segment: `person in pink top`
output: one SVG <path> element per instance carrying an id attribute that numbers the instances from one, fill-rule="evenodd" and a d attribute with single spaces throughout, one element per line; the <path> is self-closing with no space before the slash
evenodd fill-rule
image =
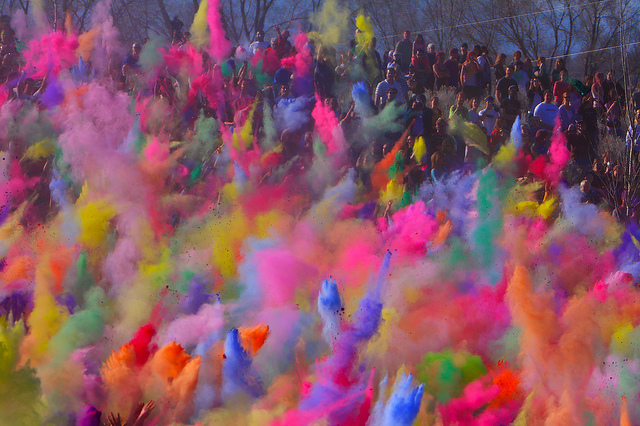
<path id="1" fill-rule="evenodd" d="M 555 104 L 558 106 L 563 103 L 563 96 L 567 91 L 570 84 L 567 80 L 568 80 L 568 75 L 566 70 L 562 70 L 560 73 L 560 79 L 554 83 L 553 92 Z"/>

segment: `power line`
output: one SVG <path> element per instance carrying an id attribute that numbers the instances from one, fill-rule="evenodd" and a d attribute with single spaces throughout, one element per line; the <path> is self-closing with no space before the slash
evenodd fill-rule
<path id="1" fill-rule="evenodd" d="M 597 49 L 581 51 L 577 52 L 569 53 L 565 55 L 559 55 L 545 58 L 548 59 L 553 59 L 562 58 L 570 56 L 574 56 L 602 51 L 614 49 L 619 49 L 623 47 L 627 47 L 636 45 L 640 45 L 640 42 L 632 42 L 634 43 L 629 43 L 606 47 Z"/>
<path id="2" fill-rule="evenodd" d="M 559 11 L 572 8 L 583 7 L 599 3 L 602 3 L 609 0 L 595 0 L 595 1 L 567 6 L 532 12 L 489 19 L 481 21 L 469 22 L 462 24 L 436 28 L 425 29 L 420 31 L 411 31 L 417 33 L 434 32 L 464 27 L 501 21 L 509 19 L 517 18 L 536 15 L 554 11 Z M 381 37 L 379 39 L 384 39 L 401 36 L 403 34 L 394 34 Z"/>

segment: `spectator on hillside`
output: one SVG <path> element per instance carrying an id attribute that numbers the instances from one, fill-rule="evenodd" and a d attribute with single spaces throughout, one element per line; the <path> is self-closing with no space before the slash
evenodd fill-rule
<path id="1" fill-rule="evenodd" d="M 530 81 L 528 73 L 523 70 L 520 63 L 516 63 L 513 75 L 513 79 L 517 82 L 519 92 L 526 93 L 527 89 L 529 86 L 529 81 Z"/>
<path id="2" fill-rule="evenodd" d="M 410 69 L 417 81 L 423 84 L 425 88 L 429 88 L 428 83 L 428 74 L 433 75 L 432 66 L 434 64 L 430 64 L 428 59 L 425 54 L 424 50 L 420 48 L 415 52 L 415 56 L 412 58 L 411 63 Z"/>
<path id="3" fill-rule="evenodd" d="M 264 40 L 264 33 L 262 30 L 258 30 L 255 35 L 254 42 L 250 43 L 249 50 L 252 55 L 255 55 L 258 50 L 260 50 L 264 51 L 269 47 L 269 43 Z"/>
<path id="4" fill-rule="evenodd" d="M 384 106 L 387 101 L 387 94 L 390 88 L 395 88 L 397 92 L 396 99 L 397 103 L 403 103 L 404 97 L 403 89 L 400 83 L 396 79 L 396 68 L 391 68 L 387 70 L 386 79 L 380 82 L 377 86 L 375 92 L 375 103 L 376 107 L 380 110 Z"/>
<path id="5" fill-rule="evenodd" d="M 629 126 L 626 136 L 626 148 L 628 151 L 631 147 L 635 153 L 640 152 L 640 110 L 635 111 L 634 123 Z"/>
<path id="6" fill-rule="evenodd" d="M 405 30 L 403 34 L 403 39 L 396 44 L 395 51 L 401 54 L 400 60 L 400 64 L 403 72 L 407 72 L 411 60 L 413 48 L 413 43 L 410 41 L 411 33 L 409 30 Z"/>
<path id="7" fill-rule="evenodd" d="M 543 103 L 544 95 L 544 90 L 540 81 L 537 77 L 531 81 L 529 89 L 527 92 L 527 97 L 529 101 L 529 114 L 534 116 L 535 109 L 542 101 Z"/>
<path id="8" fill-rule="evenodd" d="M 565 64 L 564 60 L 561 58 L 559 58 L 555 60 L 554 68 L 551 73 L 551 79 L 553 84 L 554 84 L 561 79 L 561 73 L 562 71 L 566 71 Z"/>
<path id="9" fill-rule="evenodd" d="M 615 81 L 615 73 L 611 68 L 607 73 L 606 78 L 602 83 L 605 96 L 605 103 L 609 103 L 609 95 L 613 89 L 618 100 L 623 110 L 626 105 L 626 97 L 625 92 L 623 88 L 619 83 Z"/>
<path id="10" fill-rule="evenodd" d="M 463 93 L 459 92 L 456 98 L 456 103 L 450 107 L 449 114 L 449 121 L 452 117 L 456 116 L 460 117 L 466 121 L 470 120 L 469 119 L 469 115 L 468 110 L 464 105 L 465 101 L 465 97 Z"/>
<path id="11" fill-rule="evenodd" d="M 432 68 L 435 80 L 435 86 L 436 90 L 448 85 L 450 78 L 449 70 L 447 68 L 444 64 L 445 55 L 443 51 L 439 51 L 436 55 L 436 61 L 433 65 Z"/>
<path id="12" fill-rule="evenodd" d="M 563 103 L 564 94 L 566 93 L 570 84 L 568 81 L 568 74 L 566 70 L 562 70 L 559 74 L 559 80 L 555 81 L 553 89 L 554 98 L 554 102 L 559 106 Z"/>
<path id="13" fill-rule="evenodd" d="M 506 73 L 506 61 L 507 57 L 504 53 L 500 53 L 496 58 L 496 60 L 493 66 L 494 72 L 494 74 L 496 82 L 505 77 Z"/>
<path id="14" fill-rule="evenodd" d="M 481 74 L 481 69 L 477 62 L 475 52 L 468 52 L 467 59 L 462 66 L 460 76 L 460 82 L 463 88 L 463 91 L 466 97 L 470 99 L 481 96 L 481 88 L 480 84 Z"/>
<path id="15" fill-rule="evenodd" d="M 593 101 L 594 107 L 597 109 L 604 109 L 605 101 L 604 82 L 605 78 L 603 72 L 599 72 L 595 74 L 594 82 L 591 87 L 591 97 Z"/>
<path id="16" fill-rule="evenodd" d="M 562 95 L 563 97 L 563 101 L 558 109 L 558 116 L 560 120 L 561 131 L 566 131 L 570 126 L 574 124 L 575 120 L 575 114 L 570 104 L 570 93 L 566 93 Z"/>
<path id="17" fill-rule="evenodd" d="M 448 85 L 455 88 L 459 86 L 459 81 L 460 67 L 458 62 L 459 58 L 458 50 L 455 48 L 451 48 L 449 54 L 449 59 L 444 62 L 444 65 L 447 69 L 449 73 L 449 81 Z"/>
<path id="18" fill-rule="evenodd" d="M 490 135 L 493 131 L 497 120 L 500 115 L 498 110 L 494 104 L 494 98 L 491 96 L 487 96 L 485 99 L 485 108 L 478 113 L 479 117 L 483 127 L 485 128 L 487 135 Z"/>
<path id="19" fill-rule="evenodd" d="M 488 55 L 488 50 L 486 46 L 480 46 L 479 49 L 480 53 L 477 59 L 481 72 L 481 86 L 482 90 L 487 90 L 490 94 L 491 82 L 491 75 L 492 65 L 491 60 Z"/>
<path id="20" fill-rule="evenodd" d="M 509 89 L 507 98 L 502 100 L 501 107 L 501 117 L 504 118 L 507 129 L 511 129 L 516 118 L 521 114 L 522 108 L 521 104 L 518 99 L 518 89 L 516 85 L 512 85 Z"/>
<path id="21" fill-rule="evenodd" d="M 275 51 L 278 58 L 281 59 L 285 57 L 290 55 L 292 47 L 291 42 L 288 40 L 290 36 L 290 32 L 286 29 L 280 33 L 280 25 L 276 25 L 275 28 L 278 34 L 278 37 L 276 42 Z"/>
<path id="22" fill-rule="evenodd" d="M 550 77 L 546 69 L 545 65 L 546 61 L 545 57 L 540 56 L 537 60 L 537 65 L 534 69 L 534 76 L 538 77 L 540 80 L 544 89 L 552 89 Z"/>
<path id="23" fill-rule="evenodd" d="M 554 129 L 557 116 L 558 116 L 558 108 L 553 102 L 553 94 L 551 90 L 545 90 L 543 102 L 541 103 L 535 108 L 534 115 L 540 118 L 542 124 L 546 130 L 551 131 Z"/>
<path id="24" fill-rule="evenodd" d="M 461 43 L 459 51 L 459 56 L 458 60 L 460 64 L 464 64 L 466 62 L 468 53 L 468 44 L 466 43 Z"/>
<path id="25" fill-rule="evenodd" d="M 412 47 L 412 56 L 415 56 L 418 49 L 422 49 L 425 53 L 427 49 L 427 45 L 422 35 L 421 34 L 417 34 L 413 42 Z"/>
<path id="26" fill-rule="evenodd" d="M 513 54 L 513 62 L 509 65 L 512 65 L 514 68 L 515 70 L 515 65 L 518 64 L 519 64 L 523 67 L 524 65 L 522 61 L 522 53 L 520 50 L 516 50 Z"/>
<path id="27" fill-rule="evenodd" d="M 514 67 L 510 64 L 506 69 L 506 73 L 504 77 L 497 82 L 496 86 L 495 97 L 501 106 L 504 100 L 509 97 L 509 89 L 513 86 L 518 87 L 518 83 L 513 77 Z"/>

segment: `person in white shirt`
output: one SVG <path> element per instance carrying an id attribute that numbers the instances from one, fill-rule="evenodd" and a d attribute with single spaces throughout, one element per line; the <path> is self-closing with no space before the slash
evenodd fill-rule
<path id="1" fill-rule="evenodd" d="M 264 32 L 260 30 L 259 29 L 256 33 L 255 37 L 254 42 L 250 44 L 249 49 L 249 53 L 250 51 L 251 55 L 255 55 L 258 49 L 262 50 L 263 52 L 268 46 L 269 48 L 269 43 L 265 41 L 264 40 Z"/>
<path id="2" fill-rule="evenodd" d="M 554 98 L 553 94 L 551 90 L 544 90 L 544 101 L 535 108 L 534 115 L 540 118 L 543 126 L 549 131 L 553 131 L 556 121 L 558 114 L 558 108 L 553 102 Z"/>
<path id="3" fill-rule="evenodd" d="M 496 122 L 500 115 L 499 111 L 497 109 L 494 104 L 494 98 L 491 96 L 486 96 L 485 101 L 486 107 L 478 114 L 483 126 L 486 130 L 487 135 L 491 135 L 495 126 Z"/>
<path id="4" fill-rule="evenodd" d="M 386 79 L 382 81 L 377 85 L 375 93 L 375 104 L 379 111 L 383 107 L 386 102 L 387 94 L 390 88 L 396 88 L 397 91 L 396 102 L 403 103 L 404 99 L 404 93 L 402 87 L 400 83 L 396 81 L 396 70 L 393 68 L 389 68 L 387 71 L 387 75 Z"/>

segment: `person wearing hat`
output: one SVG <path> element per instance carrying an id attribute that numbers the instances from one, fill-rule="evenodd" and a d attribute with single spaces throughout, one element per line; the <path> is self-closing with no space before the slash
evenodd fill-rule
<path id="1" fill-rule="evenodd" d="M 494 99 L 492 96 L 488 96 L 484 99 L 485 103 L 485 109 L 481 110 L 478 114 L 483 127 L 485 128 L 487 135 L 491 135 L 495 126 L 497 120 L 500 115 L 498 110 L 494 104 Z"/>

